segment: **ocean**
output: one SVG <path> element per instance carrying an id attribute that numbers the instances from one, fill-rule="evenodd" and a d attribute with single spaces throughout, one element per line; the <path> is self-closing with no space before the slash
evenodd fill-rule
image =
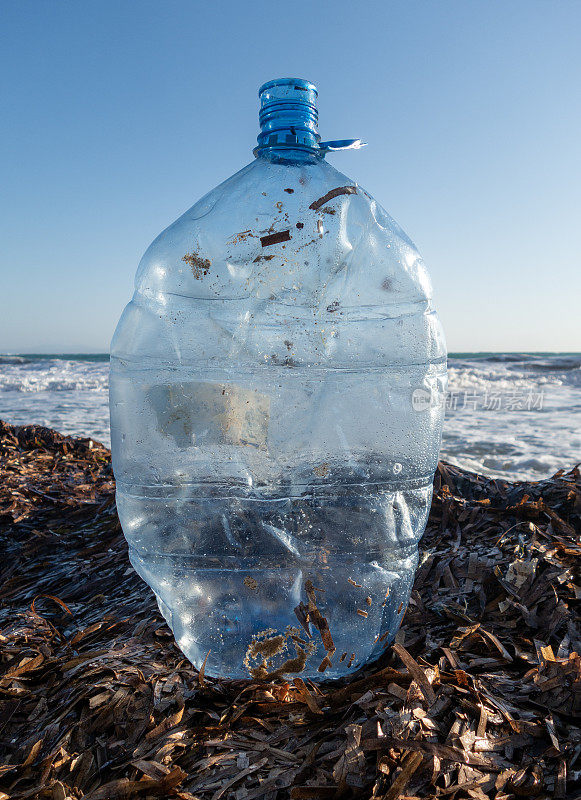
<path id="1" fill-rule="evenodd" d="M 449 382 L 441 456 L 446 460 L 485 475 L 513 480 L 537 480 L 549 476 L 561 468 L 570 468 L 581 460 L 581 353 L 455 353 L 449 355 Z M 63 433 L 94 438 L 109 446 L 108 387 L 108 355 L 62 354 L 0 355 L 0 418 L 12 424 L 37 424 L 53 428 Z"/>

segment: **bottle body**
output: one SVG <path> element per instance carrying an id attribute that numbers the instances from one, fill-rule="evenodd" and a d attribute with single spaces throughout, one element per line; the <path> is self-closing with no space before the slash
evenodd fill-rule
<path id="1" fill-rule="evenodd" d="M 413 244 L 370 195 L 319 157 L 281 158 L 264 154 L 208 195 L 159 236 L 142 258 L 134 296 L 121 319 L 112 345 L 111 386 L 112 447 L 119 512 L 134 567 L 153 589 L 179 646 L 197 667 L 206 660 L 206 673 L 228 677 L 287 675 L 338 677 L 380 654 L 396 633 L 407 603 L 417 561 L 417 544 L 426 523 L 441 434 L 446 358 L 442 329 L 431 307 L 429 282 Z"/>

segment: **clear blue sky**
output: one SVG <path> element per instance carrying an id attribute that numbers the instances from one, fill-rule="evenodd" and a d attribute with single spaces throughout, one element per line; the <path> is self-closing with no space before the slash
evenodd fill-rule
<path id="1" fill-rule="evenodd" d="M 429 267 L 450 350 L 581 350 L 581 188 L 580 171 L 581 2 L 574 0 L 405 0 L 311 2 L 197 2 L 193 0 L 3 0 L 0 7 L 0 277 L 1 283 L 0 352 L 104 351 L 131 290 L 136 266 L 149 241 L 201 196 L 250 160 L 257 132 L 257 87 L 267 79 L 289 75 L 309 78 L 319 86 L 322 138 L 363 137 L 370 145 L 362 151 L 335 155 L 329 160 L 372 193 L 417 243 Z"/>

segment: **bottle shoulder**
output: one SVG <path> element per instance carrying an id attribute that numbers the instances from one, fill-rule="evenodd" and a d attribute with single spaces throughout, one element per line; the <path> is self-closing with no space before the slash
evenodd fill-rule
<path id="1" fill-rule="evenodd" d="M 321 158 L 306 162 L 278 162 L 259 157 L 204 196 L 155 239 L 142 258 L 136 278 L 136 293 L 147 298 L 167 294 L 204 299 L 266 299 L 305 306 L 337 304 L 348 307 L 420 303 L 431 299 L 431 286 L 421 258 L 413 243 L 377 201 L 359 185 Z"/>

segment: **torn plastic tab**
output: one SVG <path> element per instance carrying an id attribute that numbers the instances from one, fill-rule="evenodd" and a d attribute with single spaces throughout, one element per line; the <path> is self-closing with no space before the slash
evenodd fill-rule
<path id="1" fill-rule="evenodd" d="M 352 149 L 358 149 L 368 145 L 360 139 L 344 139 L 342 140 L 336 140 L 321 142 L 319 144 L 319 149 L 328 152 Z"/>

